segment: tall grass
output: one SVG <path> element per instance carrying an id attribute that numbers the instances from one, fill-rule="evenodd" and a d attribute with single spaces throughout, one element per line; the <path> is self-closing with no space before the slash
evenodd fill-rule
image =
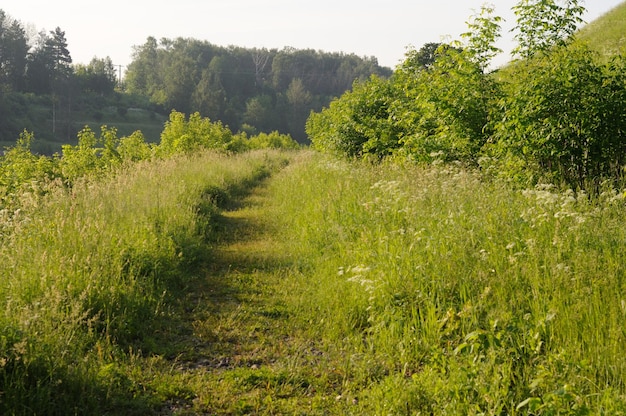
<path id="1" fill-rule="evenodd" d="M 560 192 L 547 185 L 524 191 L 510 189 L 505 183 L 484 181 L 479 174 L 454 167 L 423 168 L 353 164 L 303 152 L 300 161 L 289 166 L 272 185 L 274 204 L 271 216 L 276 219 L 284 241 L 296 267 L 284 284 L 313 335 L 345 354 L 345 390 L 359 393 L 359 412 L 370 414 L 617 414 L 626 413 L 626 329 L 625 254 L 626 230 L 622 224 L 626 209 L 624 193 L 608 189 L 593 198 L 583 193 Z"/>
<path id="2" fill-rule="evenodd" d="M 592 48 L 600 53 L 607 59 L 619 54 L 623 54 L 626 49 L 626 40 L 624 36 L 624 24 L 626 17 L 626 3 L 623 2 L 606 13 L 583 27 L 578 33 L 578 37 L 589 43 Z"/>
<path id="3" fill-rule="evenodd" d="M 119 356 L 130 356 L 146 346 L 155 322 L 166 313 L 168 299 L 192 277 L 195 264 L 207 262 L 212 230 L 212 217 L 217 211 L 217 202 L 263 178 L 283 156 L 259 152 L 230 158 L 213 153 L 203 153 L 193 156 L 176 156 L 169 159 L 136 163 L 106 179 L 78 181 L 70 188 L 52 186 L 45 197 L 23 194 L 20 211 L 4 215 L 0 241 L 0 414 L 70 414 L 101 413 L 115 408 L 117 401 L 141 395 L 141 386 L 131 383 L 127 374 L 117 370 Z"/>

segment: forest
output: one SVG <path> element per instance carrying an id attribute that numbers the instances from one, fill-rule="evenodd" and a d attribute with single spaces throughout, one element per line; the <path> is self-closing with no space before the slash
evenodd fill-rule
<path id="1" fill-rule="evenodd" d="M 144 44 L 133 47 L 133 59 L 124 73 L 108 58 L 95 57 L 88 64 L 74 63 L 63 30 L 59 27 L 49 32 L 42 31 L 34 35 L 27 34 L 24 23 L 0 11 L 0 144 L 12 144 L 24 129 L 36 133 L 36 150 L 49 154 L 59 150 L 61 144 L 76 142 L 76 135 L 86 124 L 96 131 L 103 124 L 113 125 L 129 135 L 133 126 L 148 127 L 143 133 L 153 142 L 158 141 L 158 133 L 172 110 L 190 114 L 196 112 L 215 121 L 221 121 L 235 133 L 244 132 L 250 135 L 277 131 L 288 134 L 301 143 L 307 143 L 303 125 L 311 110 L 319 110 L 351 87 L 355 79 L 366 79 L 373 74 L 384 77 L 391 75 L 391 70 L 378 65 L 376 58 L 286 47 L 280 50 L 254 49 L 233 46 L 223 47 L 199 40 L 184 38 L 170 39 L 149 37 Z M 45 147 L 40 139 L 52 143 Z M 140 109 L 143 117 L 136 117 Z"/>
<path id="2" fill-rule="evenodd" d="M 175 109 L 184 113 L 197 112 L 212 119 L 221 121 L 235 130 L 268 132 L 274 130 L 289 134 L 301 143 L 308 142 L 304 132 L 304 124 L 311 110 L 319 111 L 332 100 L 351 88 L 354 80 L 365 80 L 374 74 L 383 77 L 391 76 L 391 70 L 378 65 L 376 57 L 362 58 L 352 54 L 333 53 L 311 50 L 299 50 L 288 47 L 280 50 L 272 49 L 249 49 L 238 47 L 219 47 L 204 41 L 182 38 L 157 40 L 151 37 L 142 45 L 134 48 L 134 60 L 129 66 L 125 81 L 128 93 L 149 97 L 150 101 L 166 109 Z"/>

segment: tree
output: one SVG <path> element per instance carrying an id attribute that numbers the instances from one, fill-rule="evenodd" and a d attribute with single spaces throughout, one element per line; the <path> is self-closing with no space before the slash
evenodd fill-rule
<path id="1" fill-rule="evenodd" d="M 435 62 L 426 70 L 413 60 L 409 60 L 401 65 L 396 72 L 395 78 L 398 90 L 403 91 L 402 99 L 392 102 L 392 115 L 402 133 L 400 153 L 410 159 L 421 162 L 430 162 L 434 160 L 475 162 L 479 152 L 488 135 L 485 130 L 488 125 L 491 102 L 498 96 L 497 87 L 494 82 L 483 70 L 481 63 L 475 59 L 475 54 L 468 49 L 442 45 L 438 50 Z"/>
<path id="2" fill-rule="evenodd" d="M 109 95 L 113 92 L 117 83 L 117 77 L 114 66 L 110 57 L 99 59 L 94 57 L 88 65 L 82 65 L 80 64 L 75 67 L 75 72 L 76 78 L 80 86 L 82 91 L 90 91 L 102 95 Z"/>
<path id="3" fill-rule="evenodd" d="M 24 85 L 24 80 L 26 68 L 26 61 L 29 47 L 25 32 L 22 26 L 19 22 L 8 17 L 4 11 L 0 10 L 0 87 L 5 86 L 15 91 L 21 91 Z"/>
<path id="4" fill-rule="evenodd" d="M 439 48 L 442 46 L 442 43 L 437 43 L 431 42 L 425 44 L 417 51 L 410 50 L 407 54 L 406 59 L 412 59 L 415 61 L 413 65 L 419 68 L 426 69 L 430 68 L 434 64 L 437 57 Z"/>
<path id="5" fill-rule="evenodd" d="M 133 46 L 132 62 L 129 64 L 125 80 L 128 93 L 147 96 L 154 99 L 156 89 L 162 85 L 161 78 L 159 71 L 159 61 L 158 44 L 156 38 L 150 36 L 142 46 Z M 161 101 L 153 100 L 160 104 Z"/>
<path id="6" fill-rule="evenodd" d="M 202 71 L 202 75 L 192 95 L 192 104 L 195 109 L 205 116 L 215 119 L 222 119 L 226 104 L 226 94 L 219 78 L 219 74 L 210 67 Z"/>
<path id="7" fill-rule="evenodd" d="M 246 110 L 243 116 L 243 122 L 253 126 L 262 131 L 270 132 L 271 131 L 276 122 L 276 114 L 274 102 L 271 96 L 264 94 L 249 99 L 246 105 Z"/>
<path id="8" fill-rule="evenodd" d="M 312 98 L 310 93 L 305 88 L 301 79 L 295 77 L 286 92 L 286 96 L 289 107 L 289 118 L 288 123 L 289 131 L 298 139 L 303 140 L 304 126 L 309 113 L 308 109 Z"/>
<path id="9" fill-rule="evenodd" d="M 556 45 L 562 45 L 571 40 L 579 24 L 584 21 L 581 16 L 586 12 L 579 0 L 522 0 L 512 8 L 517 18 L 516 33 L 515 38 L 519 45 L 513 50 L 514 54 L 523 58 L 528 58 L 538 52 L 545 52 Z"/>
<path id="10" fill-rule="evenodd" d="M 271 56 L 269 52 L 265 49 L 256 49 L 252 51 L 252 58 L 254 66 L 255 78 L 255 85 L 258 87 L 262 87 L 264 83 L 265 79 L 266 73 L 265 73 L 267 65 L 270 60 Z"/>
<path id="11" fill-rule="evenodd" d="M 163 90 L 165 94 L 165 103 L 166 108 L 174 108 L 179 109 L 184 112 L 189 112 L 191 109 L 191 99 L 199 78 L 197 74 L 197 66 L 192 58 L 178 50 L 178 53 L 171 54 L 163 74 Z"/>
<path id="12" fill-rule="evenodd" d="M 33 92 L 40 93 L 47 93 L 56 92 L 68 82 L 73 72 L 71 55 L 67 47 L 67 42 L 65 38 L 65 33 L 58 26 L 54 31 L 50 31 L 48 34 L 44 32 L 39 33 L 38 41 L 30 55 L 28 65 L 28 78 Z"/>
<path id="13" fill-rule="evenodd" d="M 546 55 L 535 56 L 512 68 L 504 87 L 505 93 L 499 106 L 505 110 L 495 128 L 494 143 L 488 147 L 490 155 L 499 160 L 498 170 L 532 183 L 540 179 L 563 183 L 574 188 L 585 187 L 588 181 L 597 181 L 609 177 L 618 178 L 625 161 L 624 131 L 626 133 L 626 116 L 623 110 L 626 105 L 626 59 L 619 57 L 607 64 L 600 64 L 598 58 L 587 46 L 574 43 L 565 47 L 556 48 Z"/>
<path id="14" fill-rule="evenodd" d="M 50 37 L 46 38 L 45 47 L 49 59 L 50 69 L 52 72 L 52 76 L 53 82 L 67 82 L 73 73 L 72 60 L 68 47 L 64 32 L 58 26 L 55 30 L 50 32 Z"/>
<path id="15" fill-rule="evenodd" d="M 48 51 L 45 46 L 48 38 L 48 33 L 41 31 L 35 40 L 35 44 L 31 52 L 28 57 L 26 78 L 27 82 L 27 90 L 36 94 L 47 94 L 51 93 L 51 74 L 50 70 L 51 64 L 51 58 Z"/>
<path id="16" fill-rule="evenodd" d="M 338 99 L 331 102 L 329 107 L 318 113 L 312 113 L 306 123 L 306 131 L 316 149 L 348 157 L 371 157 L 378 159 L 391 154 L 400 146 L 399 139 L 401 135 L 400 127 L 395 122 L 391 113 L 392 104 L 401 99 L 401 93 L 391 81 L 373 75 L 367 82 L 355 82 L 352 90 L 345 93 Z"/>
<path id="17" fill-rule="evenodd" d="M 500 36 L 501 28 L 499 24 L 503 19 L 498 16 L 494 16 L 495 9 L 491 6 L 484 5 L 481 9 L 480 13 L 471 17 L 467 23 L 469 31 L 461 35 L 466 41 L 464 49 L 471 59 L 479 65 L 483 71 L 487 68 L 491 60 L 497 55 L 503 51 L 494 45 Z"/>

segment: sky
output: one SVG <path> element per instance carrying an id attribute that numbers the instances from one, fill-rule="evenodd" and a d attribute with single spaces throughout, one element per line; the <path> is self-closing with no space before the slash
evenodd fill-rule
<path id="1" fill-rule="evenodd" d="M 110 57 L 115 65 L 127 66 L 132 60 L 133 46 L 143 45 L 150 35 L 158 39 L 184 37 L 207 41 L 215 45 L 282 49 L 287 46 L 299 49 L 311 49 L 333 52 L 353 53 L 360 56 L 376 57 L 381 65 L 393 68 L 402 61 L 408 47 L 420 48 L 424 43 L 457 40 L 466 29 L 467 20 L 485 4 L 484 0 L 321 0 L 308 1 L 286 0 L 112 0 L 92 2 L 77 2 L 73 0 L 4 0 L 0 7 L 12 18 L 18 20 L 31 31 L 50 31 L 59 26 L 65 33 L 69 51 L 75 63 L 87 64 L 95 57 L 101 58 Z M 495 66 L 509 61 L 508 52 L 514 47 L 511 31 L 516 21 L 510 8 L 520 0 L 492 0 L 487 2 L 495 6 L 496 14 L 506 19 L 502 24 L 502 38 L 497 45 L 506 52 L 494 60 Z M 625 0 L 588 0 L 582 2 L 587 9 L 584 19 L 589 22 L 612 9 Z"/>

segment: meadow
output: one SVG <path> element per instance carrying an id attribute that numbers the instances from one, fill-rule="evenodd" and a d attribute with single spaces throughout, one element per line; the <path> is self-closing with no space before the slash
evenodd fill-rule
<path id="1" fill-rule="evenodd" d="M 390 78 L 370 77 L 308 119 L 305 127 L 314 150 L 304 149 L 287 134 L 233 132 L 221 122 L 172 111 L 156 143 L 132 126 L 155 126 L 148 112 L 96 112 L 93 118 L 120 117 L 125 136 L 118 139 L 118 129 L 101 126 L 99 136 L 88 125 L 78 133 L 77 145 L 61 145 L 61 152 L 47 157 L 32 151 L 42 145 L 26 130 L 0 160 L 0 415 L 621 415 L 626 414 L 626 325 L 624 144 L 626 92 L 626 63 L 614 23 L 624 12 L 623 4 L 575 37 L 584 9 L 577 1 L 520 2 L 514 9 L 517 18 L 515 62 L 495 72 L 487 71 L 501 28 L 493 6 L 485 6 L 469 20 L 463 40 L 411 49 Z"/>
<path id="2" fill-rule="evenodd" d="M 539 185 L 532 189 L 514 189 L 503 182 L 490 180 L 473 171 L 451 166 L 434 166 L 425 168 L 354 164 L 309 154 L 307 162 L 290 166 L 275 183 L 274 200 L 284 227 L 282 240 L 287 242 L 299 271 L 288 276 L 288 293 L 296 293 L 294 307 L 315 339 L 324 339 L 328 349 L 341 349 L 344 359 L 343 395 L 360 398 L 351 414 L 510 414 L 623 414 L 624 410 L 624 333 L 626 314 L 623 277 L 625 233 L 622 224 L 625 194 L 608 187 L 592 197 L 584 192 L 560 191 L 549 185 Z"/>
<path id="3" fill-rule="evenodd" d="M 43 196 L 24 194 L 19 212 L 3 213 L 1 316 L 0 408 L 4 414 L 195 414 L 548 415 L 623 414 L 626 410 L 624 335 L 626 308 L 623 285 L 624 193 L 607 185 L 596 194 L 558 190 L 547 184 L 524 190 L 457 165 L 405 166 L 340 160 L 314 151 L 264 151 L 229 156 L 211 151 L 140 162 L 96 180 L 79 180 L 71 187 L 55 187 Z"/>
<path id="4" fill-rule="evenodd" d="M 206 258 L 212 233 L 213 216 L 217 214 L 217 203 L 267 175 L 279 158 L 258 154 L 230 157 L 213 152 L 137 163 L 100 178 L 85 177 L 66 187 L 54 182 L 49 184 L 44 196 L 41 185 L 33 186 L 34 192 L 24 191 L 16 211 L 3 210 L 0 231 L 0 273 L 3 277 L 0 293 L 0 409 L 3 414 L 98 414 L 115 405 L 116 401 L 135 396 L 137 392 L 118 369 L 120 355 L 132 355 L 140 348 L 148 354 L 155 329 L 174 295 L 188 285 L 189 275 Z"/>

